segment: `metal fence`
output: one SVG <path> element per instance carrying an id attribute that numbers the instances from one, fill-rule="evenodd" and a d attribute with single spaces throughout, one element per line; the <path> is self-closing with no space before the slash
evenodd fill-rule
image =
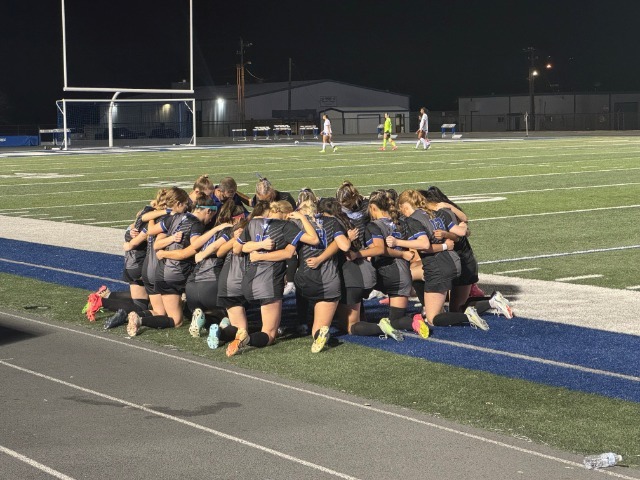
<path id="1" fill-rule="evenodd" d="M 547 131 L 572 131 L 609 130 L 613 131 L 632 130 L 637 130 L 639 126 L 638 112 L 615 112 L 613 113 L 581 114 L 538 114 L 528 118 L 528 130 Z M 525 131 L 527 127 L 524 114 L 482 115 L 470 114 L 460 116 L 457 123 L 457 130 L 461 132 L 498 132 Z"/>

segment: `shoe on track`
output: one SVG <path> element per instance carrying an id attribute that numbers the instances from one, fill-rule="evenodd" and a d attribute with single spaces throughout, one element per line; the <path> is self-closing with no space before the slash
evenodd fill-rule
<path id="1" fill-rule="evenodd" d="M 316 333 L 313 343 L 311 347 L 311 353 L 319 353 L 324 347 L 330 336 L 329 331 L 329 326 L 322 326 Z"/>
<path id="2" fill-rule="evenodd" d="M 292 282 L 287 282 L 284 289 L 283 294 L 283 296 L 286 296 L 291 294 L 295 294 L 296 289 L 295 288 L 295 284 Z"/>
<path id="3" fill-rule="evenodd" d="M 128 316 L 127 333 L 131 337 L 138 335 L 141 327 L 141 318 L 135 311 L 131 311 Z"/>
<path id="4" fill-rule="evenodd" d="M 499 291 L 495 291 L 492 295 L 489 301 L 490 306 L 500 314 L 504 315 L 508 319 L 512 319 L 514 315 L 511 307 L 508 301 Z"/>
<path id="5" fill-rule="evenodd" d="M 207 344 L 210 349 L 217 349 L 219 345 L 220 341 L 220 328 L 218 324 L 212 324 L 209 330 L 209 334 L 207 338 Z"/>
<path id="6" fill-rule="evenodd" d="M 240 352 L 243 348 L 247 346 L 249 341 L 249 336 L 247 330 L 240 327 L 237 332 L 234 340 L 227 345 L 226 355 L 229 357 L 233 356 Z"/>
<path id="7" fill-rule="evenodd" d="M 191 323 L 189 327 L 189 332 L 192 337 L 196 338 L 200 337 L 201 330 L 204 326 L 206 318 L 204 313 L 201 308 L 197 308 L 193 311 Z"/>
<path id="8" fill-rule="evenodd" d="M 403 334 L 399 331 L 393 328 L 388 318 L 383 318 L 379 321 L 378 325 L 382 331 L 386 338 L 390 337 L 399 342 L 404 340 Z"/>
<path id="9" fill-rule="evenodd" d="M 468 307 L 464 312 L 468 319 L 470 324 L 474 328 L 478 328 L 484 331 L 489 331 L 489 326 L 485 320 L 480 317 L 477 311 L 474 307 Z"/>
<path id="10" fill-rule="evenodd" d="M 421 314 L 417 313 L 419 314 L 414 315 L 412 321 L 412 328 L 421 338 L 425 339 L 430 336 L 430 331 L 429 327 L 425 322 Z"/>
<path id="11" fill-rule="evenodd" d="M 119 309 L 116 313 L 107 319 L 104 323 L 104 330 L 114 328 L 126 324 L 128 320 L 127 312 L 123 309 Z"/>

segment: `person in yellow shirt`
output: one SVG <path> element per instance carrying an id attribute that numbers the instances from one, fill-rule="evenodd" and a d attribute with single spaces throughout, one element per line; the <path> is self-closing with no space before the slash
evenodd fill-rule
<path id="1" fill-rule="evenodd" d="M 385 120 L 384 124 L 383 135 L 383 146 L 379 149 L 382 151 L 386 150 L 386 146 L 388 141 L 392 144 L 392 150 L 397 150 L 396 142 L 392 138 L 392 122 L 390 117 L 388 113 L 384 113 Z"/>

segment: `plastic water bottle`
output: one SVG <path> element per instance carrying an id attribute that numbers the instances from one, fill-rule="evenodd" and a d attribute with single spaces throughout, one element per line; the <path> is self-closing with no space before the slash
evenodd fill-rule
<path id="1" fill-rule="evenodd" d="M 599 455 L 594 455 L 586 456 L 583 461 L 584 465 L 587 469 L 596 469 L 610 467 L 615 465 L 622 460 L 622 456 L 611 452 L 603 453 Z"/>

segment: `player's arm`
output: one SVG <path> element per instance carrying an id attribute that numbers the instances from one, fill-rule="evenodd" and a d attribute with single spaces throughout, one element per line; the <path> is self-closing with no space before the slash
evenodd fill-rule
<path id="1" fill-rule="evenodd" d="M 295 211 L 289 214 L 289 218 L 298 219 L 302 224 L 304 231 L 303 235 L 302 235 L 299 240 L 309 245 L 318 245 L 320 241 L 317 234 L 315 228 L 311 224 L 305 215 Z"/>
<path id="2" fill-rule="evenodd" d="M 296 250 L 296 246 L 288 244 L 284 249 L 278 250 L 272 252 L 268 252 L 252 251 L 249 256 L 250 262 L 269 261 L 275 262 L 287 260 L 292 258 Z"/>
<path id="3" fill-rule="evenodd" d="M 426 234 L 421 234 L 414 239 L 407 240 L 397 239 L 393 236 L 389 236 L 385 239 L 387 247 L 393 248 L 397 246 L 402 247 L 408 249 L 412 249 L 420 251 L 425 251 L 430 248 L 431 244 Z"/>

